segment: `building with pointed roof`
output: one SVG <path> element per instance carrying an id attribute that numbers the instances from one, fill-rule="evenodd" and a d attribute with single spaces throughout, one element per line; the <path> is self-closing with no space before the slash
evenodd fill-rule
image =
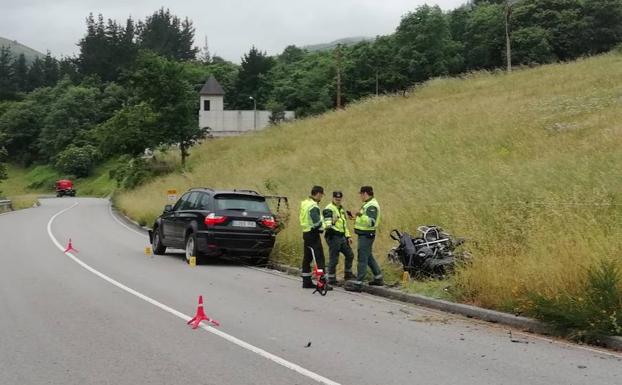
<path id="1" fill-rule="evenodd" d="M 224 101 L 225 93 L 222 87 L 214 76 L 210 76 L 199 92 L 200 101 L 199 120 L 199 126 L 204 129 L 208 129 L 210 135 L 214 137 L 231 136 L 259 130 L 263 129 L 270 124 L 271 111 L 249 110 L 224 110 Z M 285 111 L 284 116 L 285 120 L 292 120 L 296 117 L 293 111 Z"/>

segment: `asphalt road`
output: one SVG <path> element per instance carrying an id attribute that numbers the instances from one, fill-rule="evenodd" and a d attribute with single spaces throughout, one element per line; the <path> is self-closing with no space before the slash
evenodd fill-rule
<path id="1" fill-rule="evenodd" d="M 41 207 L 0 215 L 0 384 L 354 384 L 358 385 L 419 384 L 622 384 L 622 355 L 515 332 L 511 339 L 506 328 L 360 294 L 336 290 L 323 297 L 300 288 L 300 280 L 267 270 L 249 268 L 230 262 L 217 262 L 195 267 L 186 266 L 181 254 L 147 257 L 144 251 L 148 237 L 114 217 L 106 199 L 43 199 Z M 204 295 L 206 313 L 222 323 L 219 328 L 190 329 L 184 321 L 195 314 L 198 295 Z M 62 250 L 70 237 L 77 252 L 64 254 Z"/>

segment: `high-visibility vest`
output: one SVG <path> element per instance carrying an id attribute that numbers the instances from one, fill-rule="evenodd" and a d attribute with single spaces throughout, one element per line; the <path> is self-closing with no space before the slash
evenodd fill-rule
<path id="1" fill-rule="evenodd" d="M 300 224 L 304 232 L 308 232 L 322 224 L 321 211 L 317 202 L 311 198 L 308 198 L 301 202 L 299 218 L 300 220 Z M 314 223 L 311 217 L 310 213 L 313 208 L 317 208 L 320 213 L 320 223 Z"/>
<path id="2" fill-rule="evenodd" d="M 372 198 L 366 202 L 361 209 L 360 212 L 361 215 L 356 217 L 354 228 L 361 231 L 368 232 L 375 232 L 378 227 L 380 223 L 380 208 L 376 198 Z M 372 206 L 376 208 L 378 213 L 377 217 L 375 220 L 366 215 L 367 209 Z"/>
<path id="3" fill-rule="evenodd" d="M 324 215 L 324 225 L 325 229 L 332 229 L 338 232 L 343 234 L 347 237 L 350 237 L 350 233 L 347 226 L 346 219 L 346 215 L 345 211 L 343 207 L 339 207 L 332 202 L 326 206 L 325 211 L 329 209 L 332 213 L 332 218 Z"/>

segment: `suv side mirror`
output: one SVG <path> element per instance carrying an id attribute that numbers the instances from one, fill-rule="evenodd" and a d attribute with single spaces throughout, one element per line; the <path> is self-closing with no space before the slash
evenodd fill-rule
<path id="1" fill-rule="evenodd" d="M 169 204 L 165 205 L 164 209 L 164 213 L 172 212 L 173 210 L 173 206 Z"/>

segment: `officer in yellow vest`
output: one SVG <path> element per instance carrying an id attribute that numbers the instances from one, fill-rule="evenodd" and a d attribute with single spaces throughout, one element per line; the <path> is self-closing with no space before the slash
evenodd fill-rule
<path id="1" fill-rule="evenodd" d="M 336 268 L 338 264 L 339 254 L 343 253 L 345 257 L 345 263 L 344 280 L 354 279 L 355 277 L 352 272 L 352 267 L 354 256 L 351 246 L 352 241 L 350 232 L 347 225 L 346 218 L 346 212 L 341 204 L 343 196 L 342 192 L 338 191 L 334 191 L 332 195 L 333 199 L 331 203 L 324 208 L 323 213 L 325 232 L 325 238 L 329 247 L 328 278 L 328 283 L 334 285 L 337 283 L 336 274 Z"/>
<path id="2" fill-rule="evenodd" d="M 319 269 L 325 269 L 324 253 L 321 241 L 320 235 L 323 231 L 323 221 L 319 205 L 324 195 L 324 189 L 320 186 L 313 186 L 310 197 L 301 202 L 300 213 L 299 218 L 303 233 L 304 252 L 301 270 L 302 270 L 302 288 L 315 288 L 316 286 L 312 280 L 312 273 L 311 266 L 314 254 Z M 328 290 L 333 289 L 327 285 Z"/>
<path id="3" fill-rule="evenodd" d="M 363 281 L 366 275 L 368 266 L 372 269 L 373 279 L 367 284 L 377 286 L 384 286 L 382 271 L 373 255 L 372 249 L 376 234 L 377 229 L 381 218 L 380 207 L 377 201 L 374 197 L 374 192 L 372 186 L 363 186 L 360 190 L 360 195 L 364 205 L 356 215 L 354 228 L 358 238 L 357 263 L 357 276 L 356 281 L 348 281 L 344 287 L 346 290 L 355 291 L 361 291 Z"/>

